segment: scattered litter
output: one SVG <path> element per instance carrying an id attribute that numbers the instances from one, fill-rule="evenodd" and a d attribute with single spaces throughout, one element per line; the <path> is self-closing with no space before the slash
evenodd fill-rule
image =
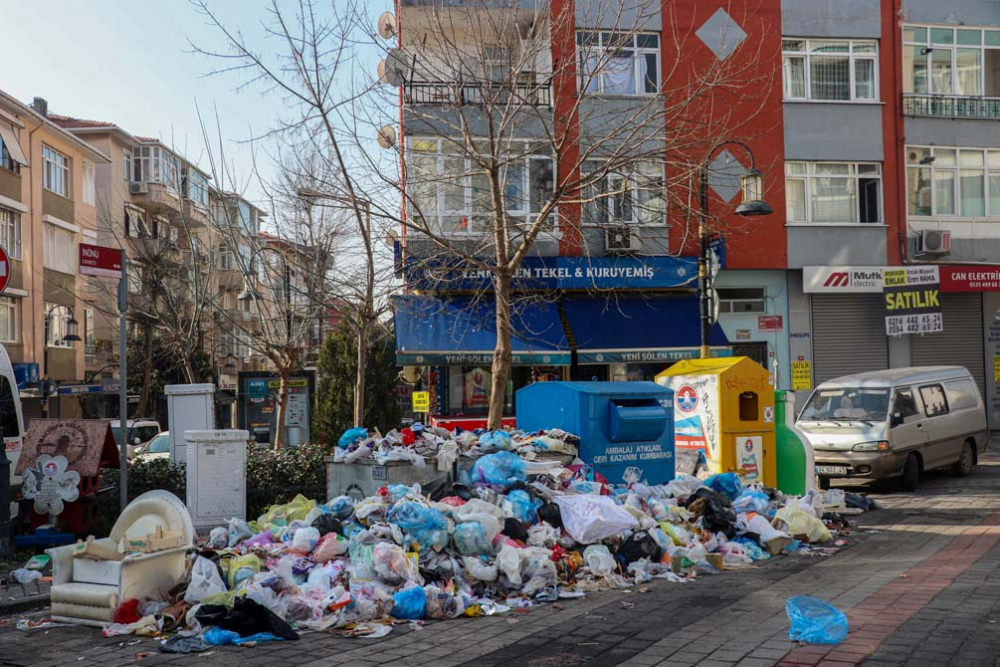
<path id="1" fill-rule="evenodd" d="M 847 637 L 849 627 L 846 614 L 827 603 L 812 596 L 796 596 L 787 600 L 785 609 L 791 624 L 789 634 L 791 641 L 819 644 L 839 644 Z"/>

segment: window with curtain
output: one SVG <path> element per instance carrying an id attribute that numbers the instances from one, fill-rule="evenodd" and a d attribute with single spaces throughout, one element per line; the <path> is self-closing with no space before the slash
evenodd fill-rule
<path id="1" fill-rule="evenodd" d="M 19 300 L 15 298 L 0 296 L 0 342 L 7 343 L 14 343 L 18 342 L 19 336 L 19 330 L 18 326 L 19 320 Z"/>
<path id="2" fill-rule="evenodd" d="M 1000 97 L 1000 30 L 967 27 L 953 28 L 912 25 L 903 26 L 903 85 L 905 93 L 980 97 Z"/>
<path id="3" fill-rule="evenodd" d="M 70 191 L 69 158 L 48 146 L 43 145 L 42 150 L 44 167 L 43 174 L 43 187 L 48 190 L 64 197 L 70 198 Z"/>
<path id="4" fill-rule="evenodd" d="M 935 147 L 906 146 L 908 212 L 909 216 L 932 217 L 986 218 L 1000 217 L 1000 150 Z"/>
<path id="5" fill-rule="evenodd" d="M 76 270 L 76 251 L 73 232 L 46 222 L 43 226 L 43 252 L 44 268 L 69 274 L 74 274 Z"/>
<path id="6" fill-rule="evenodd" d="M 869 102 L 878 100 L 878 46 L 876 41 L 840 40 L 814 40 L 786 38 L 783 42 L 783 68 L 784 98 L 788 100 L 847 101 Z"/>
<path id="7" fill-rule="evenodd" d="M 792 224 L 868 224 L 881 222 L 881 165 L 877 163 L 791 162 L 786 162 L 786 205 L 788 222 Z"/>
<path id="8" fill-rule="evenodd" d="M 0 207 L 0 243 L 7 252 L 11 259 L 21 259 L 22 255 L 21 246 L 21 221 L 19 212 Z"/>
<path id="9" fill-rule="evenodd" d="M 611 170 L 607 174 L 590 177 L 603 171 L 604 164 L 597 160 L 586 160 L 583 166 L 583 181 L 593 181 L 584 191 L 583 224 L 600 225 L 622 223 L 634 225 L 663 225 L 666 221 L 665 179 L 663 165 L 650 161 L 638 161 L 630 165 Z"/>
<path id="10" fill-rule="evenodd" d="M 95 167 L 92 163 L 84 161 L 82 165 L 83 185 L 83 191 L 82 195 L 83 203 L 93 206 L 96 206 L 96 178 Z"/>
<path id="11" fill-rule="evenodd" d="M 651 33 L 623 33 L 611 31 L 578 31 L 577 36 L 579 59 L 579 88 L 588 93 L 611 95 L 653 95 L 658 92 L 660 83 L 659 63 L 660 53 L 659 35 Z"/>

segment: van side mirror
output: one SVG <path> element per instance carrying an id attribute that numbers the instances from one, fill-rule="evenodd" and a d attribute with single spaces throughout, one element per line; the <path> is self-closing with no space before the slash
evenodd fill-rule
<path id="1" fill-rule="evenodd" d="M 133 444 L 137 445 L 141 444 L 141 440 L 139 437 L 135 437 L 133 440 Z"/>
<path id="2" fill-rule="evenodd" d="M 891 415 L 890 422 L 890 429 L 895 427 L 903 424 L 903 418 L 900 412 L 896 412 Z"/>

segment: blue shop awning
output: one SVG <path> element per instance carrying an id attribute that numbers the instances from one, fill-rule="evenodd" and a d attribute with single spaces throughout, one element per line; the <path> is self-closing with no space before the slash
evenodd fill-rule
<path id="1" fill-rule="evenodd" d="M 574 339 L 578 364 L 670 362 L 698 356 L 700 343 L 700 313 L 698 296 L 692 295 L 634 297 L 610 296 L 566 297 L 561 303 Z M 728 338 L 717 323 L 712 326 L 709 341 L 715 356 L 731 356 Z"/>
<path id="2" fill-rule="evenodd" d="M 492 296 L 457 296 L 449 298 L 413 295 L 393 296 L 397 350 L 397 363 L 402 365 L 491 365 L 496 342 L 495 302 Z M 513 363 L 519 365 L 569 365 L 571 361 L 570 349 L 557 305 L 540 299 L 526 299 L 520 298 L 512 309 L 512 339 Z"/>

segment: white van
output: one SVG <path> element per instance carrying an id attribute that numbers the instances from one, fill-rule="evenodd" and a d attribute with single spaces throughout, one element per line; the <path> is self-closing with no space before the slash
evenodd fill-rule
<path id="1" fill-rule="evenodd" d="M 23 446 L 24 426 L 21 402 L 11 362 L 5 348 L 0 344 L 0 423 L 6 455 L 10 463 L 10 482 L 13 489 L 21 485 L 21 477 L 14 474 Z M 12 502 L 12 519 L 16 514 L 16 505 Z"/>
<path id="2" fill-rule="evenodd" d="M 869 479 L 900 478 L 903 490 L 915 491 L 922 471 L 950 465 L 957 475 L 969 475 L 987 445 L 988 426 L 983 401 L 974 379 L 965 367 L 938 366 L 903 368 L 849 375 L 824 382 L 814 390 L 799 415 L 796 424 L 809 440 L 814 450 L 816 470 L 823 488 L 828 488 L 831 478 L 860 478 Z"/>

